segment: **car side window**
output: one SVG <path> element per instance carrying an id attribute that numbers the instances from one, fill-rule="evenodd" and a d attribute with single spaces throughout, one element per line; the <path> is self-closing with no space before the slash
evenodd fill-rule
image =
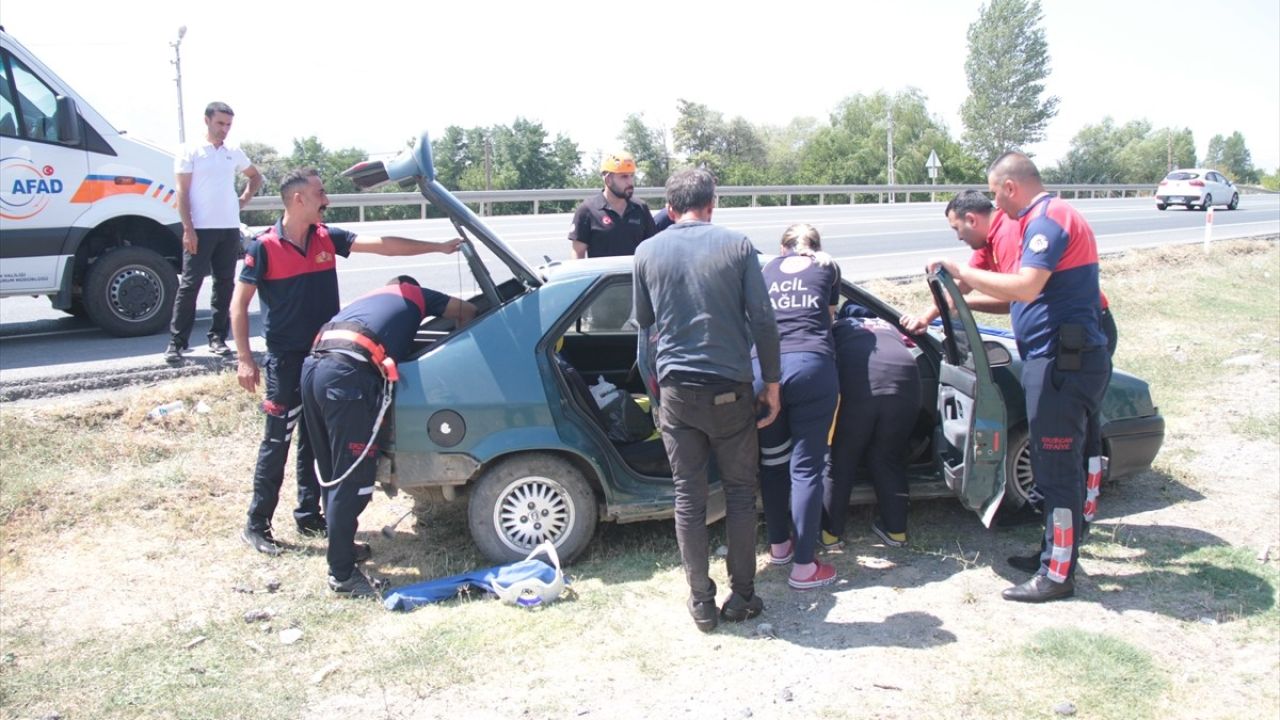
<path id="1" fill-rule="evenodd" d="M 18 135 L 32 139 L 53 142 L 58 142 L 58 135 L 56 118 L 57 106 L 57 94 L 14 57 L 10 56 L 6 59 L 12 71 L 12 81 L 17 94 L 15 98 L 19 115 L 20 126 Z M 0 108 L 0 122 L 3 122 L 4 111 Z"/>
<path id="2" fill-rule="evenodd" d="M 628 323 L 632 316 L 632 287 L 630 283 L 614 283 L 605 288 L 593 298 L 581 317 L 578 328 L 582 332 L 635 332 L 634 325 Z"/>
<path id="3" fill-rule="evenodd" d="M 953 351 L 955 357 L 949 358 L 953 365 L 962 366 L 973 371 L 975 367 L 973 357 L 971 342 L 966 332 L 963 324 L 955 307 L 948 307 L 946 320 L 950 328 L 950 336 L 954 342 L 954 346 L 948 349 Z"/>

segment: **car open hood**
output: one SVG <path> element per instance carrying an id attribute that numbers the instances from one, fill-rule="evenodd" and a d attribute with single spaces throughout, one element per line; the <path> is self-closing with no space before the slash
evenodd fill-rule
<path id="1" fill-rule="evenodd" d="M 431 204 L 444 213 L 454 224 L 483 245 L 508 267 L 513 276 L 530 288 L 539 286 L 541 281 L 537 273 L 491 231 L 477 215 L 436 180 L 429 137 L 425 130 L 413 146 L 388 161 L 364 161 L 344 171 L 343 175 L 350 178 L 362 190 L 372 189 L 388 182 L 396 182 L 403 185 L 416 184 L 420 192 Z"/>

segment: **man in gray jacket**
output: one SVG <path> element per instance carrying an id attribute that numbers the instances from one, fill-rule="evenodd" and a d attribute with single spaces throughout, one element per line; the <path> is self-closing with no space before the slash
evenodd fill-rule
<path id="1" fill-rule="evenodd" d="M 706 633 L 717 626 L 716 586 L 709 576 L 707 510 L 709 459 L 714 455 L 725 497 L 728 571 L 732 592 L 717 614 L 728 621 L 742 621 L 759 615 L 765 606 L 754 593 L 758 448 L 756 428 L 771 424 L 779 410 L 780 351 L 776 322 L 754 247 L 746 236 L 709 223 L 715 204 L 715 181 L 708 171 L 694 168 L 677 172 L 666 183 L 667 204 L 677 223 L 639 246 L 635 252 L 634 287 L 635 318 L 642 328 L 656 330 L 656 367 L 660 390 L 659 422 L 674 479 L 676 534 L 690 591 L 688 607 L 697 627 Z M 757 398 L 753 392 L 752 344 L 754 340 L 765 387 Z"/>

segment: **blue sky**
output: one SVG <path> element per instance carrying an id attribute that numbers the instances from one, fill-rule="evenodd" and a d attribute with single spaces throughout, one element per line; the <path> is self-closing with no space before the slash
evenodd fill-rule
<path id="1" fill-rule="evenodd" d="M 187 137 L 200 135 L 202 107 L 213 98 L 227 101 L 237 112 L 232 140 L 266 142 L 287 153 L 293 138 L 315 135 L 330 148 L 357 146 L 373 153 L 393 151 L 424 129 L 436 134 L 448 125 L 508 124 L 521 115 L 576 140 L 586 155 L 614 147 L 626 114 L 641 111 L 650 125 L 674 125 L 676 98 L 686 98 L 757 124 L 784 124 L 798 115 L 824 119 L 843 97 L 914 86 L 926 93 L 931 110 L 960 135 L 959 107 L 968 92 L 963 71 L 967 27 L 977 16 L 980 2 L 793 2 L 762 5 L 658 0 L 643 3 L 521 2 L 319 4 L 248 2 L 166 3 L 9 0 L 0 5 L 0 22 L 119 128 L 168 146 L 177 143 L 177 104 L 171 46 L 181 24 L 189 29 L 181 45 Z M 1280 2 L 1273 0 L 1137 3 L 1097 0 L 1045 0 L 1043 5 L 1052 69 L 1046 88 L 1062 100 L 1045 142 L 1033 148 L 1043 165 L 1058 160 L 1079 128 L 1110 115 L 1119 123 L 1137 119 L 1192 129 L 1201 159 L 1212 135 L 1242 131 L 1257 166 L 1274 171 L 1280 163 Z"/>

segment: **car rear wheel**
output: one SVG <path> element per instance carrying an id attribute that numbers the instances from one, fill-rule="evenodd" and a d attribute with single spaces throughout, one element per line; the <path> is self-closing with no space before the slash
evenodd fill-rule
<path id="1" fill-rule="evenodd" d="M 1203 210 L 1207 211 L 1213 204 L 1213 198 L 1211 194 L 1206 194 L 1200 207 L 1202 211 Z"/>
<path id="2" fill-rule="evenodd" d="M 1166 203 L 1158 202 L 1156 204 L 1156 209 L 1162 211 L 1166 210 L 1168 206 Z"/>
<path id="3" fill-rule="evenodd" d="M 477 546 L 488 559 L 501 563 L 523 560 L 540 542 L 552 542 L 564 563 L 570 562 L 585 549 L 594 534 L 598 520 L 598 509 L 594 493 L 583 474 L 568 461 L 550 454 L 534 453 L 515 456 L 502 460 L 483 473 L 472 490 L 468 506 L 469 529 Z"/>
<path id="4" fill-rule="evenodd" d="M 1238 193 L 1233 193 L 1230 203 L 1226 206 L 1228 210 L 1237 210 L 1239 202 L 1239 198 Z"/>

